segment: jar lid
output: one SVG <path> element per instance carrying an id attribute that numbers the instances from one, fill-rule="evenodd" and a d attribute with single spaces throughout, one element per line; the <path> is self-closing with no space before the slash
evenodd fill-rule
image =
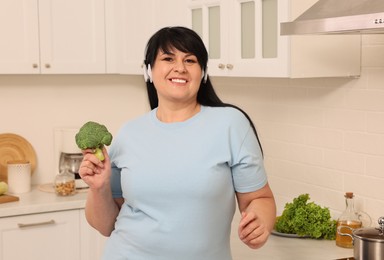
<path id="1" fill-rule="evenodd" d="M 7 164 L 28 164 L 29 162 L 28 160 L 20 159 L 18 160 L 11 160 L 7 161 Z"/>

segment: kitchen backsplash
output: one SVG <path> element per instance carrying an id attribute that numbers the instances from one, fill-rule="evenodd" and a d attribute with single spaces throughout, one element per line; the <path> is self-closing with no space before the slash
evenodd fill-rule
<path id="1" fill-rule="evenodd" d="M 298 79 L 234 78 L 211 78 L 217 91 L 224 101 L 241 106 L 253 119 L 258 130 L 265 154 L 265 161 L 271 186 L 275 194 L 279 213 L 283 210 L 285 204 L 300 194 L 309 193 L 313 201 L 330 208 L 334 218 L 344 209 L 344 192 L 351 191 L 355 192 L 358 209 L 368 212 L 376 222 L 378 216 L 384 216 L 384 199 L 383 195 L 384 179 L 384 35 L 363 36 L 362 74 L 360 78 Z M 55 175 L 53 134 L 56 127 L 80 127 L 85 121 L 94 120 L 106 124 L 113 133 L 117 132 L 122 123 L 143 113 L 149 109 L 144 82 L 142 76 L 86 75 L 11 75 L 0 77 L 0 133 L 11 132 L 25 137 L 33 146 L 37 155 L 37 168 L 32 179 L 34 184 L 52 182 Z"/>

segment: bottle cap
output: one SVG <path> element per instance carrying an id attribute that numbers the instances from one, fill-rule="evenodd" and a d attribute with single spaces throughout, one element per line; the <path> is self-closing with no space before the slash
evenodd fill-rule
<path id="1" fill-rule="evenodd" d="M 353 192 L 346 192 L 345 195 L 346 198 L 353 198 Z"/>

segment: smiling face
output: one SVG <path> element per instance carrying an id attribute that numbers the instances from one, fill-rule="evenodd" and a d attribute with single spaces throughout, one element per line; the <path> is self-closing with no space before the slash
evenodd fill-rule
<path id="1" fill-rule="evenodd" d="M 196 97 L 200 86 L 202 73 L 202 69 L 198 62 L 196 56 L 190 53 L 184 53 L 175 48 L 171 48 L 166 52 L 160 49 L 157 54 L 152 69 L 153 82 L 158 94 L 159 104 L 163 102 L 184 103 L 189 104 L 197 102 Z"/>

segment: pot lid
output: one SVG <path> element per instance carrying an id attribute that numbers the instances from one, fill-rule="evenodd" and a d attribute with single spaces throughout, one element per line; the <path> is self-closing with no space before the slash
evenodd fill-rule
<path id="1" fill-rule="evenodd" d="M 354 230 L 353 235 L 363 240 L 366 240 L 380 242 L 384 243 L 384 234 L 382 233 L 380 233 L 380 229 L 378 228 L 361 228 Z"/>
<path id="2" fill-rule="evenodd" d="M 384 243 L 384 217 L 380 217 L 378 221 L 379 225 L 379 227 L 373 228 L 362 228 L 356 229 L 353 231 L 353 235 L 363 240 L 373 241 L 377 242 Z"/>

